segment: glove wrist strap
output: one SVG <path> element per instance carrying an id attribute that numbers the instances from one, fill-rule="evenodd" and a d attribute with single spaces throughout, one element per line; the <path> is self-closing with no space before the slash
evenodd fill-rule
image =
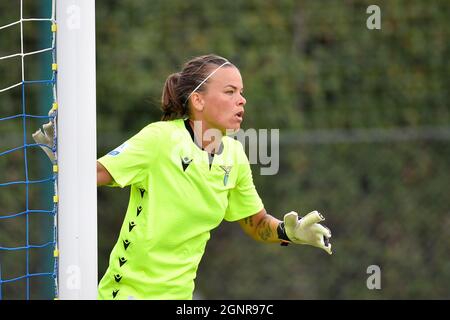
<path id="1" fill-rule="evenodd" d="M 278 239 L 281 240 L 280 246 L 287 246 L 290 242 L 291 241 L 288 237 L 285 230 L 284 223 L 285 222 L 281 222 L 280 224 L 279 222 L 277 229 Z"/>

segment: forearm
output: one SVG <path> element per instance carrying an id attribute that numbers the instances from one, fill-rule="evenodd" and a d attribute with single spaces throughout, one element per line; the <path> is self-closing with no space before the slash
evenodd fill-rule
<path id="1" fill-rule="evenodd" d="M 247 230 L 252 230 L 248 232 L 255 240 L 264 242 L 275 243 L 280 243 L 277 232 L 277 228 L 281 221 L 268 214 L 265 210 L 259 214 L 245 218 L 242 222 L 243 228 Z"/>

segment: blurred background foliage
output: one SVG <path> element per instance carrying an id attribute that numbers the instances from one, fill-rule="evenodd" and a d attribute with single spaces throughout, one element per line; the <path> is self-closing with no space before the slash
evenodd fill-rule
<path id="1" fill-rule="evenodd" d="M 228 58 L 239 67 L 243 77 L 247 102 L 244 129 L 280 129 L 280 170 L 275 176 L 260 175 L 261 165 L 252 165 L 255 184 L 268 212 L 280 219 L 287 211 L 294 210 L 302 214 L 316 209 L 323 213 L 333 233 L 333 256 L 314 248 L 294 245 L 283 247 L 258 243 L 245 236 L 236 223 L 224 223 L 213 232 L 197 274 L 196 298 L 216 299 L 450 299 L 450 200 L 448 188 L 450 173 L 450 108 L 448 104 L 449 44 L 448 23 L 450 4 L 447 0 L 425 2 L 417 0 L 377 1 L 381 11 L 381 30 L 369 30 L 366 26 L 368 1 L 235 0 L 231 1 L 132 0 L 96 1 L 98 158 L 113 149 L 149 123 L 160 119 L 159 101 L 164 81 L 169 74 L 180 70 L 183 63 L 192 57 L 213 52 Z M 99 278 L 106 271 L 110 251 L 116 241 L 128 201 L 129 189 L 98 188 Z M 1 94 L 1 118 L 20 106 L 20 94 Z M 369 290 L 366 285 L 369 265 L 378 265 L 381 269 L 381 290 Z M 12 211 L 17 200 L 6 190 L 0 190 L 0 214 Z M 15 172 L 12 168 L 22 160 L 0 161 L 1 183 Z M 22 130 L 1 122 L 0 132 L 20 141 Z M 0 4 L 1 26 L 11 20 L 14 5 Z M 15 44 L 13 34 L 4 37 L 1 29 L 0 57 Z M 10 67 L 0 63 L 1 81 L 14 82 Z M 12 232 L 0 226 L 0 241 L 10 237 Z"/>

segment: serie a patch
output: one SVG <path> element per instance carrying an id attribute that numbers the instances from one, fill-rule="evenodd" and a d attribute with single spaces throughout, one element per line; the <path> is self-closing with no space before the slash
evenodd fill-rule
<path id="1" fill-rule="evenodd" d="M 124 143 L 123 144 L 113 150 L 108 153 L 108 155 L 112 156 L 116 156 L 126 149 L 127 145 L 128 144 Z"/>

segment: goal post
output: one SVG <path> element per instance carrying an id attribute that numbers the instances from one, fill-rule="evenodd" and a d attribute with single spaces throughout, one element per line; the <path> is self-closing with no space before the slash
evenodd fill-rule
<path id="1" fill-rule="evenodd" d="M 58 243 L 59 255 L 58 278 L 58 299 L 96 299 L 97 295 L 97 204 L 96 169 L 96 89 L 95 54 L 95 0 L 57 0 L 56 5 L 57 37 L 57 91 L 58 111 L 57 122 L 58 132 L 57 136 L 58 180 Z"/>

